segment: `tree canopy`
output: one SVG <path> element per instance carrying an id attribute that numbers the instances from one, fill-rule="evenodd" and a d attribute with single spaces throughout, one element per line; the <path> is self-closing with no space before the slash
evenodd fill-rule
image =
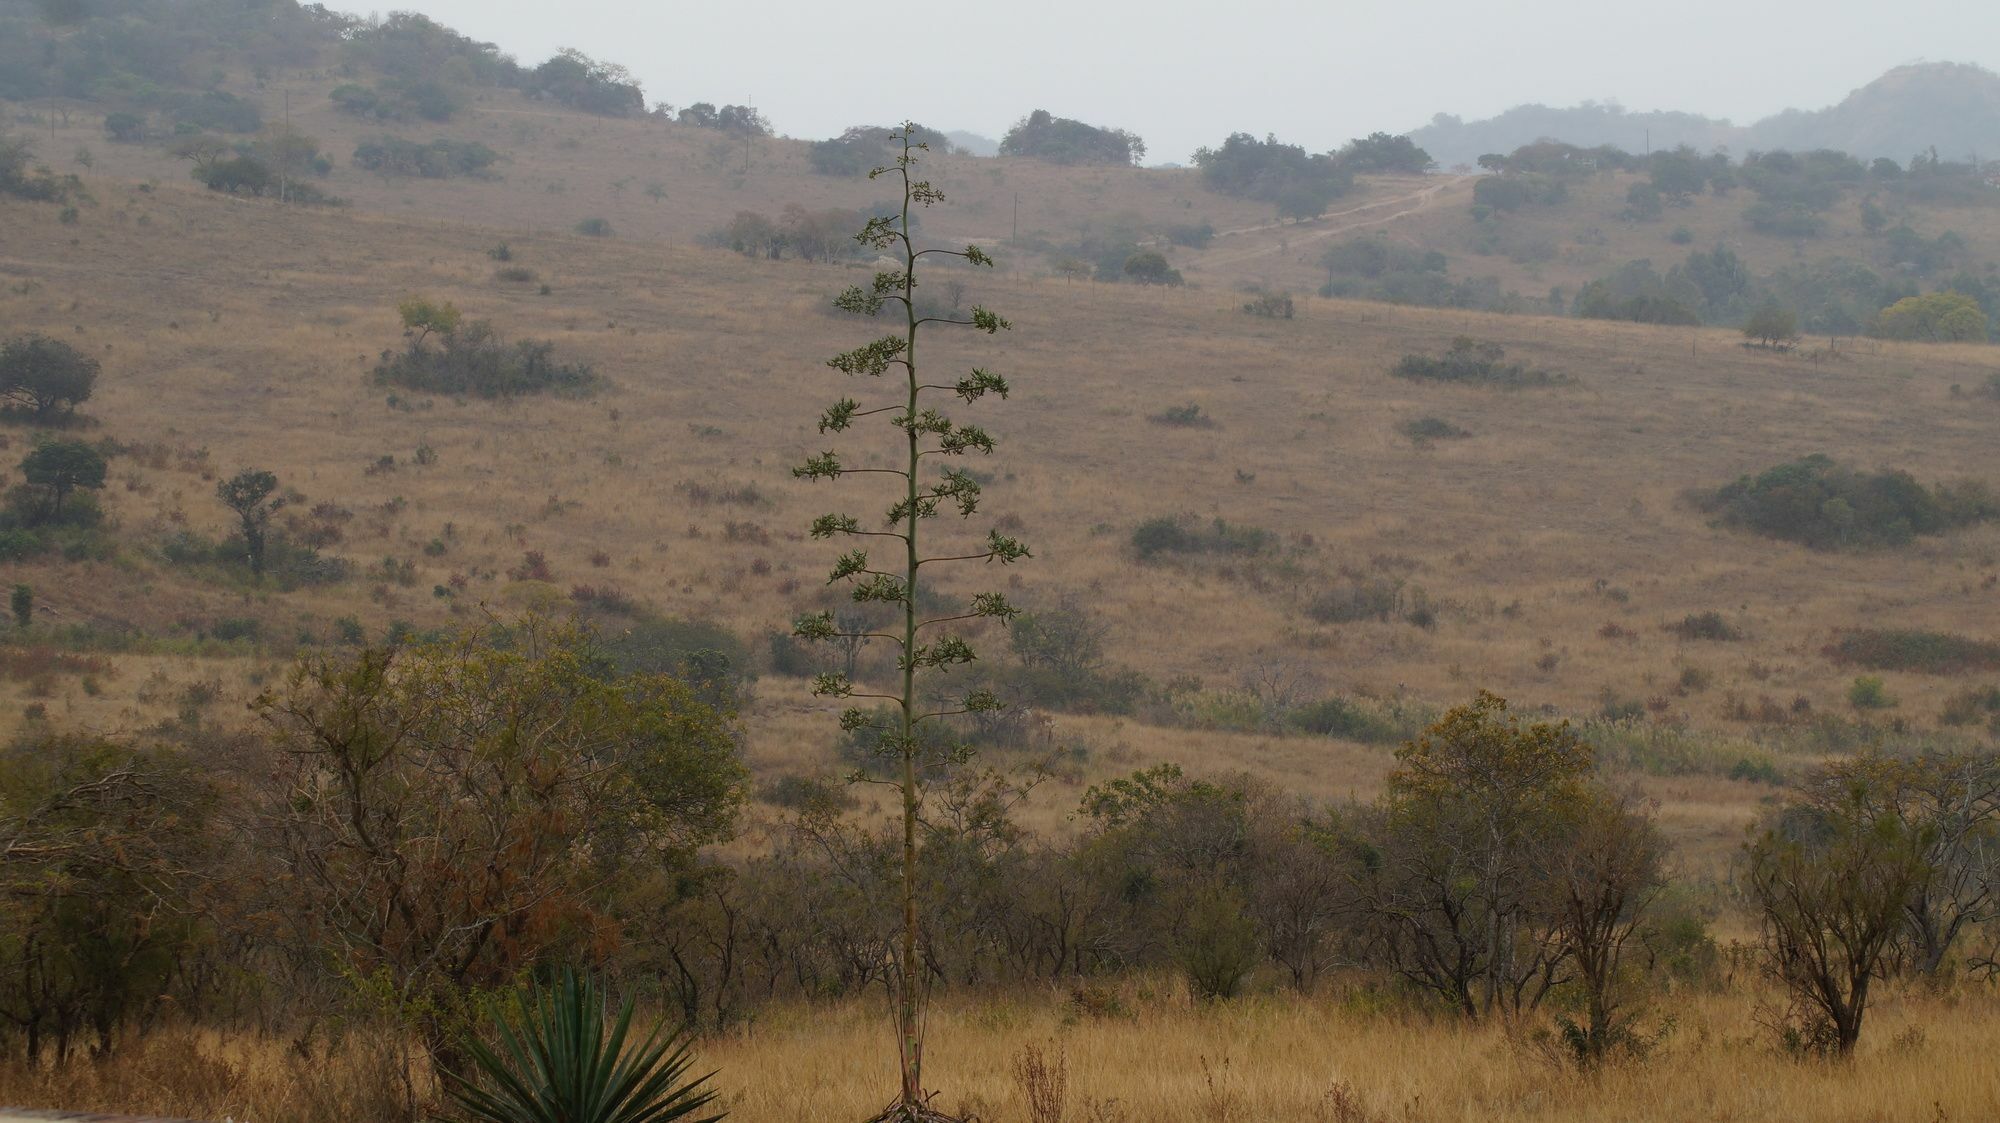
<path id="1" fill-rule="evenodd" d="M 32 333 L 15 338 L 0 347 L 0 398 L 22 407 L 38 420 L 65 416 L 91 396 L 100 368 L 98 361 L 65 342 Z"/>
<path id="2" fill-rule="evenodd" d="M 1093 126 L 1074 119 L 1056 117 L 1045 110 L 1037 109 L 1014 125 L 1003 137 L 1000 147 L 1001 156 L 1022 156 L 1062 165 L 1106 164 L 1129 165 L 1143 161 L 1147 147 L 1139 136 L 1121 129 Z"/>

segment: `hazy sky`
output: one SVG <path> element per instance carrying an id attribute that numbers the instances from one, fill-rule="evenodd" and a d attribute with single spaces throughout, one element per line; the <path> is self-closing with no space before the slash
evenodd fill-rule
<path id="1" fill-rule="evenodd" d="M 414 0 L 413 8 L 531 63 L 566 45 L 627 66 L 642 80 L 649 101 L 754 102 L 783 134 L 815 139 L 853 125 L 914 117 L 929 125 L 997 135 L 1033 108 L 1136 131 L 1148 141 L 1150 162 L 1177 160 L 1233 131 L 1269 132 L 1318 152 L 1370 131 L 1414 129 L 1439 111 L 1474 119 L 1526 101 L 1564 106 L 1588 99 L 1617 100 L 1630 109 L 1681 109 L 1746 123 L 1781 108 L 1828 105 L 1893 65 L 1920 60 L 1976 62 L 2000 69 L 2000 3 L 1983 0 L 1685 0 L 1672 3 L 1475 0 L 1286 2 L 1282 0 L 1017 0 L 1011 3 L 845 4 L 791 0 L 636 3 L 629 0 Z M 906 11 L 910 46 L 898 45 L 891 30 Z"/>

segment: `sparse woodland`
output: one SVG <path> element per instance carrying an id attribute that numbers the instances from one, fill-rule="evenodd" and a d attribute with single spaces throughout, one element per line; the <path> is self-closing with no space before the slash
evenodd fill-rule
<path id="1" fill-rule="evenodd" d="M 551 1072 L 590 1068 L 652 1118 L 1057 1123 L 1636 1119 L 1983 1120 L 2000 1109 L 2000 733 L 1999 200 L 1976 162 L 1528 146 L 1448 176 L 1408 137 L 1377 133 L 1323 154 L 1237 133 L 1181 169 L 1149 169 L 1137 134 L 1035 108 L 984 158 L 915 123 L 791 141 L 747 105 L 656 105 L 621 67 L 568 51 L 531 66 L 416 15 L 364 21 L 285 4 L 254 26 L 189 18 L 231 77 L 214 83 L 84 17 L 31 89 L 11 83 L 40 14 L 1 1 L 0 242 L 0 1063 L 0 1103 L 253 1121 L 626 1119 Z"/>

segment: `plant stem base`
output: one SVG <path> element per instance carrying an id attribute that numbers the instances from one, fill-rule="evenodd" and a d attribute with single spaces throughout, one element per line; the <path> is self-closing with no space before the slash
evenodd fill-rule
<path id="1" fill-rule="evenodd" d="M 899 1100 L 865 1122 L 868 1123 L 977 1123 L 977 1119 L 956 1117 L 933 1108 L 926 1104 L 910 1104 Z"/>

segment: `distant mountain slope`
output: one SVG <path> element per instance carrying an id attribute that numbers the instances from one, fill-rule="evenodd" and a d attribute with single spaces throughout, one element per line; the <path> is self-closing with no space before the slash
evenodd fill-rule
<path id="1" fill-rule="evenodd" d="M 1864 157 L 1888 157 L 1902 162 L 1934 146 L 1942 158 L 1958 159 L 1975 154 L 1982 159 L 2000 158 L 2000 75 L 1973 64 L 1931 63 L 1899 67 L 1848 95 L 1840 104 L 1816 111 L 1789 110 L 1758 122 L 1749 129 L 1755 148 L 1837 148 Z"/>
<path id="2" fill-rule="evenodd" d="M 1749 150 L 1833 148 L 1866 158 L 1887 157 L 1901 162 L 1934 146 L 1945 159 L 2000 157 L 2000 75 L 1971 63 L 1925 63 L 1898 67 L 1851 93 L 1837 105 L 1815 110 L 1787 110 L 1747 126 L 1678 111 L 1632 112 L 1612 103 L 1589 102 L 1566 109 L 1535 104 L 1517 106 L 1493 117 L 1469 122 L 1443 113 L 1410 135 L 1445 167 L 1473 163 L 1480 154 L 1508 151 L 1546 137 L 1586 147 L 1610 144 L 1635 152 L 1687 144 L 1704 151 L 1723 144 L 1740 153 Z"/>

